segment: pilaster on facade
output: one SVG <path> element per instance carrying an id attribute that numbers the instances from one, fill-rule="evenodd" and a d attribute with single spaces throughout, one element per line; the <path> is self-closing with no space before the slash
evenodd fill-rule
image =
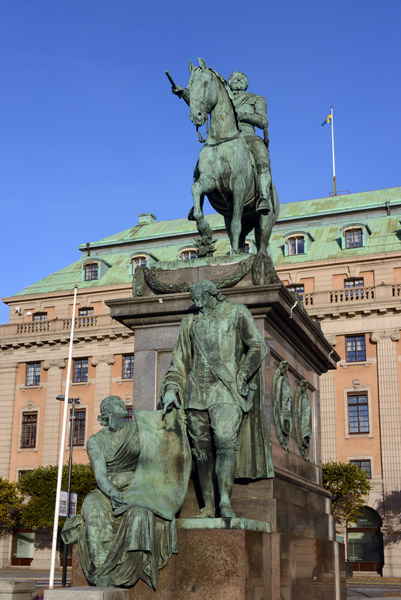
<path id="1" fill-rule="evenodd" d="M 106 355 L 94 356 L 91 361 L 92 366 L 96 367 L 96 373 L 95 396 L 93 418 L 93 433 L 95 433 L 101 429 L 100 423 L 98 420 L 98 416 L 100 412 L 100 406 L 101 402 L 106 396 L 110 395 L 111 385 L 111 369 L 114 362 L 114 356 L 112 354 Z"/>
<path id="2" fill-rule="evenodd" d="M 14 397 L 16 384 L 17 362 L 4 360 L 0 367 L 0 396 L 2 416 L 2 421 L 0 431 L 0 477 L 9 478 L 10 465 L 12 448 L 13 419 L 14 417 Z"/>
<path id="3" fill-rule="evenodd" d="M 42 462 L 43 466 L 56 465 L 58 461 L 60 433 L 60 417 L 62 409 L 62 403 L 55 398 L 61 393 L 62 387 L 62 371 L 65 367 L 65 359 L 57 359 L 55 360 L 46 360 L 43 364 L 43 369 L 48 371 L 45 414 L 44 419 L 44 431 L 42 451 Z"/>
<path id="4" fill-rule="evenodd" d="M 335 386 L 334 371 L 330 371 L 320 376 L 320 396 L 321 418 L 321 441 L 322 463 L 332 460 L 337 460 L 337 438 L 336 415 L 336 401 Z"/>
<path id="5" fill-rule="evenodd" d="M 371 341 L 377 344 L 378 366 L 378 382 L 380 427 L 382 454 L 383 484 L 383 514 L 399 514 L 401 507 L 401 501 L 397 490 L 401 490 L 401 463 L 400 459 L 401 437 L 401 410 L 398 366 L 397 343 L 400 338 L 400 330 L 384 330 L 374 332 L 371 336 Z"/>

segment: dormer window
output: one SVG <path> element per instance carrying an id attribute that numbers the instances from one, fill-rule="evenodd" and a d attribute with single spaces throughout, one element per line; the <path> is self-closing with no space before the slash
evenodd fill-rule
<path id="1" fill-rule="evenodd" d="M 311 245 L 314 240 L 313 236 L 307 231 L 303 230 L 292 230 L 294 231 L 287 232 L 283 234 L 284 241 L 284 245 L 283 250 L 286 257 L 290 256 L 294 256 L 307 254 Z"/>
<path id="2" fill-rule="evenodd" d="M 347 222 L 349 223 L 339 228 L 341 244 L 341 247 L 343 250 L 361 248 L 367 245 L 368 236 L 372 233 L 368 226 L 363 223 L 351 223 Z"/>
<path id="3" fill-rule="evenodd" d="M 245 241 L 244 249 L 245 253 L 250 253 L 251 249 L 251 245 L 249 241 Z"/>
<path id="4" fill-rule="evenodd" d="M 345 245 L 346 249 L 363 247 L 363 232 L 362 228 L 354 228 L 346 230 L 344 233 L 345 237 Z"/>
<path id="5" fill-rule="evenodd" d="M 192 259 L 197 258 L 197 252 L 195 248 L 186 248 L 180 251 L 180 259 L 184 260 L 188 260 Z"/>
<path id="6" fill-rule="evenodd" d="M 143 254 L 139 255 L 136 255 L 131 258 L 132 272 L 132 274 L 134 274 L 137 267 L 146 267 L 147 265 L 147 256 Z"/>
<path id="7" fill-rule="evenodd" d="M 294 236 L 287 239 L 288 253 L 289 256 L 291 256 L 305 253 L 305 237 L 303 236 Z"/>
<path id="8" fill-rule="evenodd" d="M 98 263 L 88 263 L 84 265 L 84 280 L 87 281 L 97 280 L 99 277 L 98 278 L 99 272 L 99 267 Z"/>

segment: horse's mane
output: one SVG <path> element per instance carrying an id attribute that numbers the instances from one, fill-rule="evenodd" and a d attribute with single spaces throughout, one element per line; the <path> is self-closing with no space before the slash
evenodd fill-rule
<path id="1" fill-rule="evenodd" d="M 227 81 L 225 80 L 223 76 L 213 69 L 209 67 L 209 70 L 213 72 L 214 74 L 220 81 L 223 85 L 227 93 L 232 106 L 233 110 L 236 120 L 238 129 L 240 130 L 240 121 L 236 107 L 234 101 L 234 97 L 230 88 Z"/>
<path id="2" fill-rule="evenodd" d="M 213 69 L 208 66 L 208 70 L 212 72 L 223 85 L 224 88 L 227 93 L 229 99 L 234 113 L 238 129 L 240 131 L 240 121 L 236 107 L 235 108 L 234 97 L 230 88 L 227 81 L 225 80 L 223 76 Z M 195 67 L 192 73 L 188 84 L 188 88 L 190 87 L 191 81 L 195 72 L 202 67 Z"/>

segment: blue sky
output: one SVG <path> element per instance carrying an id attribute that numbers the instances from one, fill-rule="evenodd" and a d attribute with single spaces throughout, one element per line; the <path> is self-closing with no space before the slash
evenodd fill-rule
<path id="1" fill-rule="evenodd" d="M 0 194 L 2 205 L 1 254 L 3 261 L 0 295 L 5 298 L 79 258 L 78 244 L 104 237 L 136 224 L 138 213 L 152 211 L 160 219 L 185 217 L 191 204 L 192 173 L 200 147 L 186 104 L 173 96 L 163 70 L 168 69 L 178 84 L 185 85 L 189 77 L 188 62 L 202 57 L 226 78 L 235 69 L 247 73 L 252 91 L 267 97 L 272 175 L 282 203 L 327 196 L 332 186 L 330 127 L 320 127 L 332 104 L 335 118 L 337 188 L 356 192 L 400 185 L 401 93 L 401 0 L 344 0 L 328 3 L 298 0 L 197 3 L 178 0 L 162 3 L 127 0 L 3 0 L 0 5 L 0 69 L 2 81 L 0 100 Z M 2 305 L 0 323 L 8 322 L 8 308 Z"/>

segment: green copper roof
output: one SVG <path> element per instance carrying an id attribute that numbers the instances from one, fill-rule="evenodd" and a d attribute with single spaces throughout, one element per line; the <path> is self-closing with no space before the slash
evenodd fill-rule
<path id="1" fill-rule="evenodd" d="M 401 227 L 399 222 L 401 213 L 401 187 L 297 202 L 281 205 L 279 221 L 273 231 L 270 246 L 275 264 L 282 265 L 367 255 L 375 253 L 389 253 L 401 250 Z M 83 262 L 89 259 L 86 254 L 79 260 L 38 282 L 25 288 L 14 296 L 49 293 L 71 290 L 76 282 L 81 289 L 130 283 L 132 279 L 130 259 L 136 252 L 145 252 L 158 261 L 176 260 L 182 247 L 193 245 L 193 238 L 197 235 L 195 223 L 186 219 L 152 222 L 138 225 L 90 244 L 90 259 L 100 258 L 110 265 L 99 280 L 83 282 Z M 372 234 L 366 236 L 366 246 L 347 250 L 341 248 L 341 227 L 355 222 L 366 224 Z M 311 240 L 306 254 L 284 257 L 285 235 L 298 229 L 311 235 Z M 207 220 L 215 231 L 224 229 L 224 220 L 219 214 L 207 215 Z M 216 255 L 228 254 L 230 248 L 228 238 L 217 239 Z M 79 247 L 85 251 L 86 244 Z M 386 202 L 390 211 L 387 215 Z M 354 214 L 346 217 L 351 210 Z M 382 211 L 374 210 L 378 206 Z"/>

